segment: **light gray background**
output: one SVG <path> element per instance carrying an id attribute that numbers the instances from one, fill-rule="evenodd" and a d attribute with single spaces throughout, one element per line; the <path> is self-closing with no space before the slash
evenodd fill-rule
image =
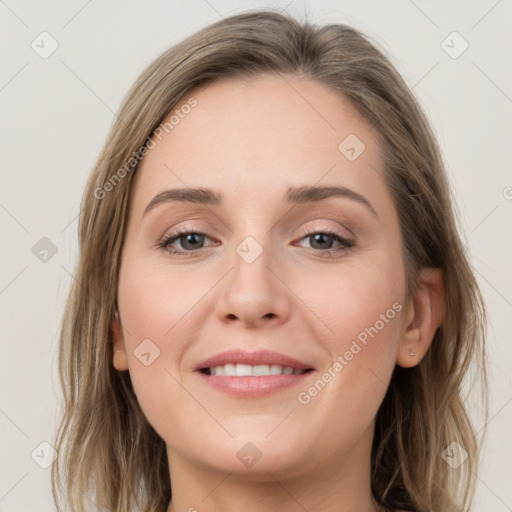
<path id="1" fill-rule="evenodd" d="M 89 0 L 48 2 L 0 0 L 0 137 L 1 145 L 0 226 L 2 235 L 0 282 L 1 342 L 0 365 L 0 511 L 54 511 L 50 490 L 50 469 L 42 469 L 33 459 L 44 461 L 52 452 L 40 442 L 51 441 L 55 430 L 60 391 L 57 375 L 57 337 L 66 295 L 72 281 L 77 253 L 77 217 L 83 187 L 126 91 L 145 66 L 162 51 L 189 34 L 225 16 L 254 7 L 274 6 L 299 15 L 309 12 L 315 23 L 345 22 L 363 30 L 381 44 L 415 92 L 433 124 L 444 155 L 467 237 L 466 244 L 490 313 L 489 339 L 491 398 L 487 440 L 474 511 L 512 512 L 511 459 L 512 397 L 510 319 L 512 311 L 511 237 L 512 213 L 511 135 L 512 131 L 512 68 L 510 31 L 512 10 L 510 0 L 452 1 L 399 0 L 384 2 L 331 0 L 313 2 L 208 0 L 130 2 Z M 60 46 L 49 58 L 43 60 L 30 46 L 43 30 L 49 32 Z M 469 48 L 455 60 L 446 53 L 440 44 L 455 30 L 469 43 Z M 44 264 L 31 250 L 42 237 L 49 237 L 59 251 Z M 477 428 L 481 429 L 476 408 L 473 412 Z"/>

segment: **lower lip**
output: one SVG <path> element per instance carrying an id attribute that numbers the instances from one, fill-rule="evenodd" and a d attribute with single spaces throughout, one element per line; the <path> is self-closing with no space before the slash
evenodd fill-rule
<path id="1" fill-rule="evenodd" d="M 314 373 L 314 371 L 310 371 L 302 374 L 258 376 L 249 376 L 245 377 L 211 376 L 197 370 L 197 373 L 204 382 L 215 389 L 228 394 L 234 397 L 245 398 L 257 398 L 267 396 L 271 394 L 297 385 L 302 383 Z"/>

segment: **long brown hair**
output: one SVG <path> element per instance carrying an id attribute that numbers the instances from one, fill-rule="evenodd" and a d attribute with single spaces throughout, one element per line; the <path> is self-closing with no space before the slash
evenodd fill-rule
<path id="1" fill-rule="evenodd" d="M 127 95 L 85 188 L 79 221 L 79 256 L 75 277 L 65 309 L 60 336 L 59 371 L 63 395 L 63 414 L 54 443 L 59 455 L 52 468 L 52 491 L 58 508 L 64 490 L 64 511 L 81 512 L 92 502 L 104 510 L 120 512 L 136 507 L 144 512 L 165 510 L 172 496 L 165 444 L 147 421 L 137 401 L 128 372 L 117 372 L 113 366 L 111 327 L 115 312 L 121 250 L 125 234 L 131 184 L 141 157 L 150 144 L 152 134 L 183 97 L 196 86 L 231 77 L 248 77 L 260 73 L 292 73 L 318 82 L 342 94 L 372 124 L 381 141 L 386 180 L 399 216 L 409 293 L 413 292 L 420 267 L 435 267 L 444 270 L 447 311 L 428 351 L 418 366 L 406 369 L 396 366 L 386 395 L 378 411 L 371 457 L 372 492 L 377 502 L 386 507 L 427 512 L 466 512 L 471 508 L 479 459 L 479 444 L 461 389 L 474 364 L 482 386 L 481 396 L 487 418 L 486 392 L 485 311 L 482 298 L 464 250 L 440 152 L 429 124 L 407 85 L 381 50 L 357 29 L 341 24 L 317 26 L 268 9 L 237 14 L 204 28 L 162 54 L 139 76 Z M 458 468 L 446 463 L 444 453 L 455 442 L 469 455 Z"/>

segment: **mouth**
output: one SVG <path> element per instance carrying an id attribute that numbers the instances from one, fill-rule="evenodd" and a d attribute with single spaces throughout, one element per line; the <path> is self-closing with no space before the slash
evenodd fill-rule
<path id="1" fill-rule="evenodd" d="M 216 390 L 236 398 L 259 398 L 297 385 L 304 382 L 316 370 L 312 366 L 296 359 L 276 352 L 264 350 L 253 352 L 248 352 L 244 350 L 231 350 L 212 357 L 204 361 L 195 367 L 194 373 L 200 377 L 202 382 Z"/>

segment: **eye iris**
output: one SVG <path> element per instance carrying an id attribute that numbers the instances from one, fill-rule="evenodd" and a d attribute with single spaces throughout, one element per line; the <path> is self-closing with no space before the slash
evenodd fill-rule
<path id="1" fill-rule="evenodd" d="M 318 234 L 310 235 L 310 236 L 313 240 L 312 246 L 314 246 L 314 243 L 318 242 L 320 240 L 321 241 L 327 237 L 329 240 L 330 238 L 332 243 L 332 235 L 320 233 L 316 233 Z M 326 245 L 321 243 L 319 248 L 324 250 L 325 246 Z M 329 247 L 330 249 L 330 245 L 329 243 Z"/>
<path id="2" fill-rule="evenodd" d="M 182 247 L 185 249 L 193 249 L 197 248 L 197 238 L 199 237 L 200 243 L 201 241 L 204 236 L 196 233 L 188 233 L 190 234 L 183 235 L 181 236 L 182 242 Z M 187 247 L 187 244 L 191 242 L 191 238 L 192 240 L 192 246 Z M 195 242 L 194 244 L 194 240 L 195 238 Z"/>

